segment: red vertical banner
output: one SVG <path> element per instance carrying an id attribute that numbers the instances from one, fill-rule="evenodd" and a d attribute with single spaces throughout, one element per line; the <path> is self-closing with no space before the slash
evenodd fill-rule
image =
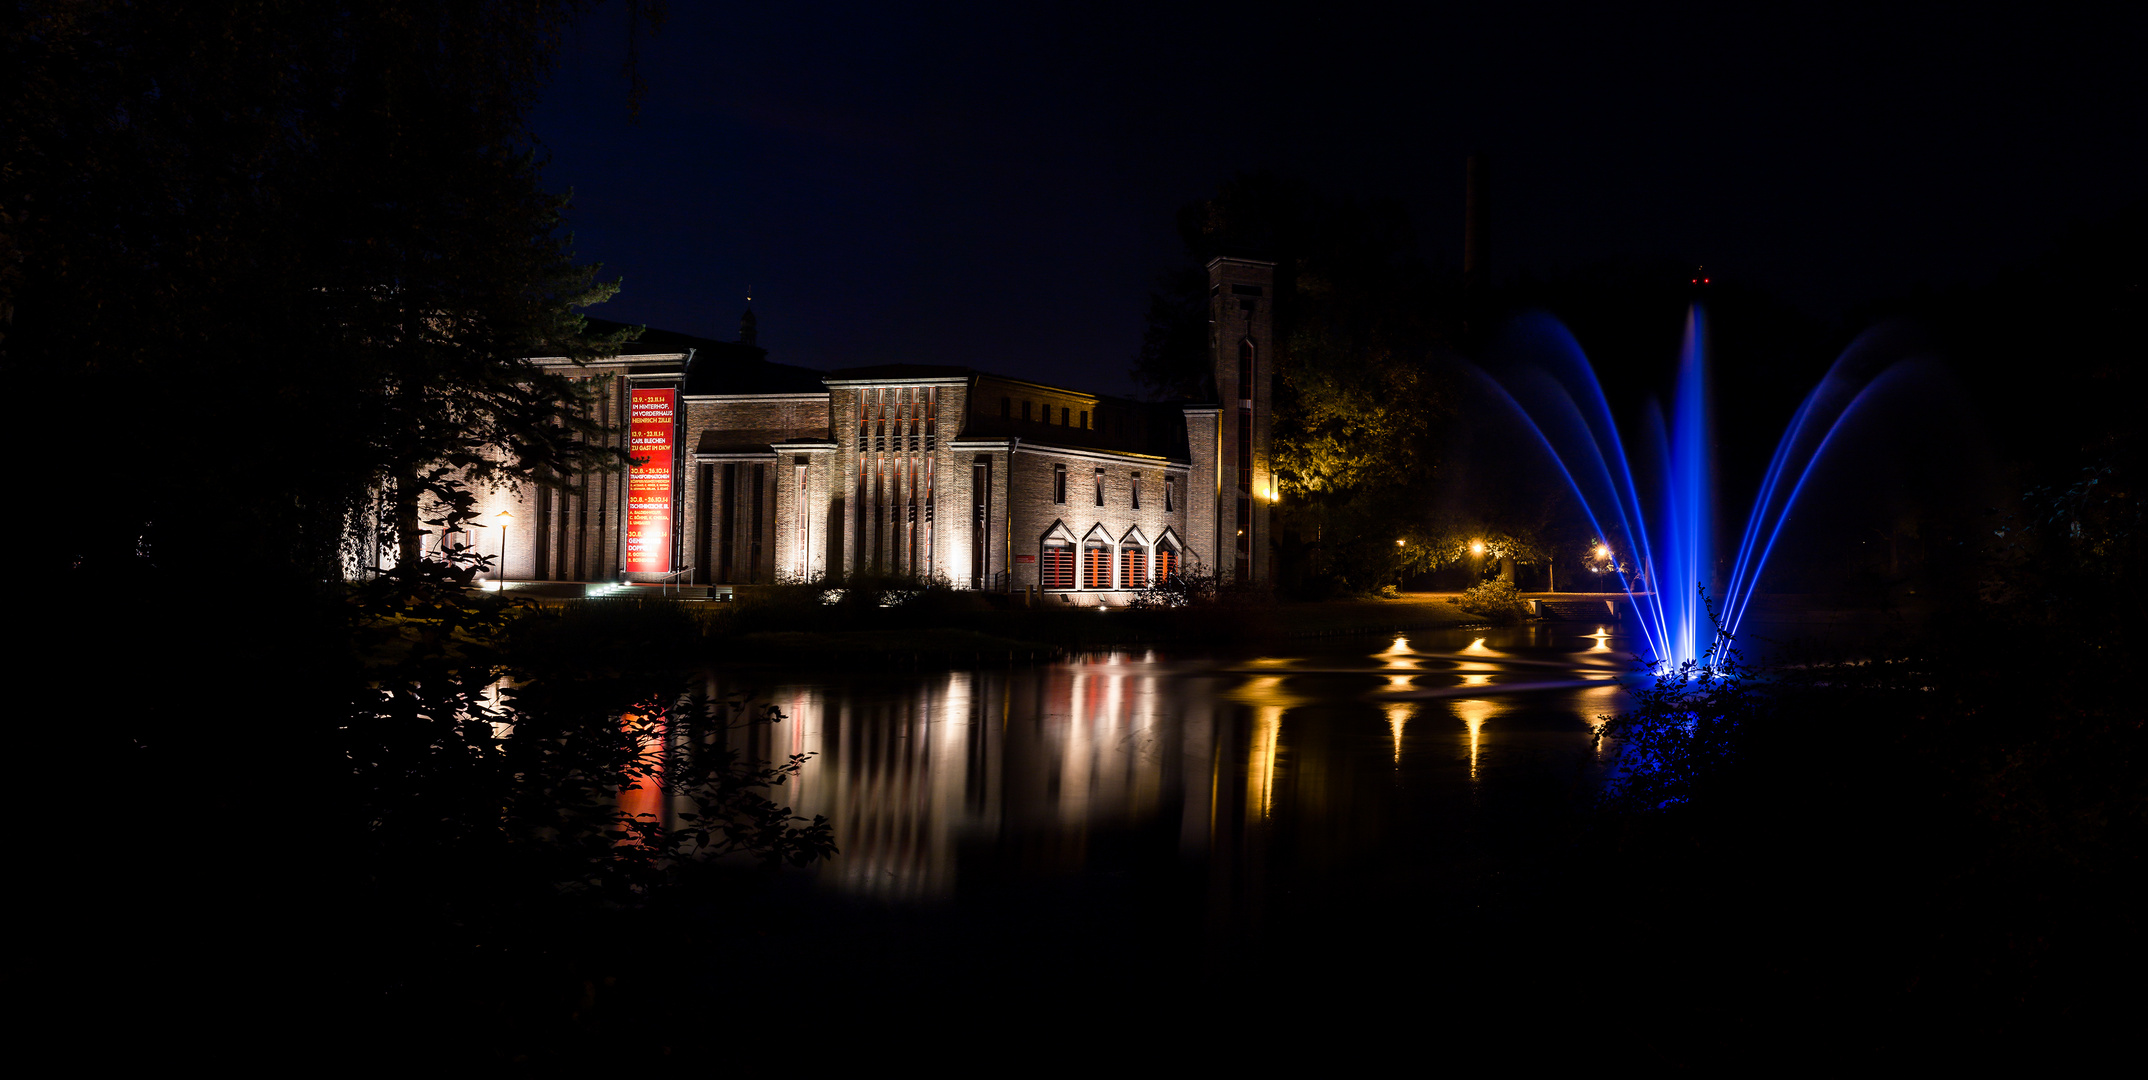
<path id="1" fill-rule="evenodd" d="M 630 392 L 629 455 L 635 463 L 629 467 L 624 570 L 639 573 L 666 573 L 671 571 L 672 483 L 675 453 L 674 434 L 676 391 L 669 389 L 635 389 Z"/>

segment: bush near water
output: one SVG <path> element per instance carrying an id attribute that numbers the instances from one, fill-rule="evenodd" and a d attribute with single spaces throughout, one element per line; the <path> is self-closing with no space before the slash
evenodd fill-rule
<path id="1" fill-rule="evenodd" d="M 1465 591 L 1452 602 L 1468 613 L 1481 616 L 1491 622 L 1503 625 L 1518 623 L 1529 614 L 1529 606 L 1512 583 L 1497 578 L 1479 583 Z"/>

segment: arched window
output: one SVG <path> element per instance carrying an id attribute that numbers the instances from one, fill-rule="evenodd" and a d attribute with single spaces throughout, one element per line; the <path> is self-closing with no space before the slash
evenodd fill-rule
<path id="1" fill-rule="evenodd" d="M 1155 575 L 1157 580 L 1162 581 L 1183 570 L 1182 554 L 1170 540 L 1166 539 L 1155 544 Z"/>
<path id="2" fill-rule="evenodd" d="M 1242 401 L 1250 401 L 1254 395 L 1253 391 L 1256 359 L 1254 342 L 1249 338 L 1241 340 L 1239 352 L 1239 364 L 1237 384 L 1238 396 Z"/>
<path id="3" fill-rule="evenodd" d="M 1141 545 L 1129 543 L 1120 546 L 1121 560 L 1120 574 L 1122 587 L 1130 589 L 1145 588 L 1151 583 L 1148 577 L 1148 550 Z"/>
<path id="4" fill-rule="evenodd" d="M 1075 589 L 1074 550 L 1072 544 L 1065 540 L 1051 539 L 1045 541 L 1042 550 L 1040 565 L 1040 581 L 1042 589 L 1061 591 Z"/>
<path id="5" fill-rule="evenodd" d="M 1109 589 L 1113 587 L 1111 556 L 1111 545 L 1100 539 L 1089 539 L 1083 544 L 1083 587 L 1091 589 Z"/>

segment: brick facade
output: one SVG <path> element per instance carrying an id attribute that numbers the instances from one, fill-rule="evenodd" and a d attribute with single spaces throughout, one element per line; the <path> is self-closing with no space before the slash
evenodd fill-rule
<path id="1" fill-rule="evenodd" d="M 1124 603 L 1171 554 L 1176 565 L 1205 564 L 1226 580 L 1271 580 L 1272 264 L 1222 258 L 1210 263 L 1214 404 L 1156 405 L 949 367 L 902 365 L 821 373 L 769 363 L 750 339 L 730 344 L 651 333 L 660 345 L 582 370 L 601 383 L 596 417 L 621 439 L 630 389 L 677 388 L 670 573 L 622 574 L 625 477 L 605 472 L 480 499 L 480 522 L 507 524 L 505 576 L 513 580 L 759 583 L 878 574 L 913 577 L 961 588 L 1030 593 L 1065 603 Z M 665 352 L 663 340 L 688 346 Z"/>

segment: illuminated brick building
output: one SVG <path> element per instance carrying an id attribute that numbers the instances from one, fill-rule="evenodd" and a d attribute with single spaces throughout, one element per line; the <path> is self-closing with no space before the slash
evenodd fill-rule
<path id="1" fill-rule="evenodd" d="M 723 586 L 873 573 L 912 576 L 963 588 L 1054 593 L 1073 603 L 1119 603 L 1154 577 L 1190 563 L 1204 564 L 1226 580 L 1272 580 L 1270 435 L 1272 264 L 1220 258 L 1210 264 L 1214 404 L 1148 404 L 943 365 L 895 365 L 823 372 L 769 362 L 749 313 L 736 343 L 651 331 L 615 359 L 582 370 L 605 384 L 596 415 L 645 463 L 624 475 L 592 474 L 565 485 L 490 494 L 478 520 L 506 530 L 478 542 L 505 546 L 504 579 L 513 583 L 621 581 Z"/>

